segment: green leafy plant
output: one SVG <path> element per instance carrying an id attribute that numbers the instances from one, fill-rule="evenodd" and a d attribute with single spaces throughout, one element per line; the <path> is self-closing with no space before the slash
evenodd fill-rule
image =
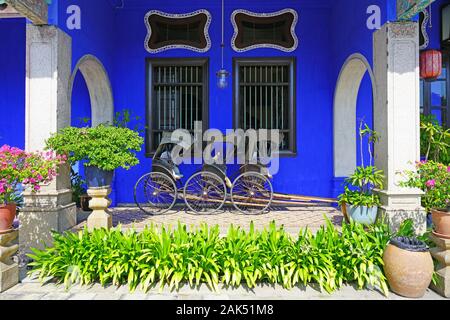
<path id="1" fill-rule="evenodd" d="M 119 111 L 115 113 L 113 121 L 114 126 L 122 128 L 128 128 L 133 130 L 142 134 L 145 132 L 146 126 L 142 125 L 141 120 L 142 120 L 140 116 L 133 115 L 132 111 L 128 109 L 124 109 L 121 111 Z M 132 129 L 131 125 L 133 125 Z"/>
<path id="2" fill-rule="evenodd" d="M 400 185 L 405 187 L 420 188 L 425 194 L 422 198 L 422 206 L 429 212 L 433 209 L 444 209 L 450 206 L 450 166 L 432 161 L 424 161 L 416 162 L 416 171 L 408 170 L 403 173 L 406 178 L 406 181 L 401 182 Z"/>
<path id="3" fill-rule="evenodd" d="M 450 165 L 450 128 L 446 129 L 438 123 L 434 115 L 427 116 L 421 115 L 421 122 L 420 126 L 421 130 L 421 155 L 425 157 L 425 160 L 430 160 Z"/>
<path id="4" fill-rule="evenodd" d="M 343 205 L 348 204 L 354 206 L 359 206 L 372 207 L 380 205 L 380 197 L 372 191 L 376 188 L 383 189 L 384 175 L 382 170 L 380 170 L 373 165 L 374 151 L 373 153 L 374 144 L 379 141 L 379 134 L 375 131 L 369 128 L 367 124 L 362 120 L 360 123 L 359 131 L 361 148 L 361 159 L 362 165 L 357 167 L 352 175 L 345 180 L 344 193 L 339 196 L 339 205 L 343 206 Z M 368 141 L 369 165 L 365 167 L 363 149 L 363 142 L 365 138 Z"/>
<path id="5" fill-rule="evenodd" d="M 113 170 L 120 167 L 127 169 L 139 163 L 135 153 L 141 150 L 141 146 L 144 139 L 140 137 L 138 132 L 125 128 L 103 125 L 91 128 L 86 127 L 82 128 L 68 127 L 53 135 L 47 141 L 47 149 L 55 150 L 58 154 L 67 155 L 69 162 L 73 165 L 78 161 L 85 160 L 85 166 L 94 166 L 104 170 Z"/>
<path id="6" fill-rule="evenodd" d="M 153 225 L 148 227 L 139 234 L 132 230 L 122 232 L 119 228 L 111 230 L 100 229 L 89 233 L 86 229 L 77 233 L 54 234 L 53 246 L 42 250 L 32 249 L 33 253 L 28 256 L 33 260 L 31 274 L 37 274 L 42 281 L 48 277 L 53 277 L 68 287 L 76 282 L 85 285 L 95 283 L 121 285 L 128 284 L 131 291 L 139 287 L 146 291 L 156 285 L 178 289 L 184 283 L 195 287 L 205 282 L 212 290 L 218 290 L 220 284 L 236 287 L 243 285 L 253 289 L 259 283 L 279 284 L 287 289 L 300 285 L 317 285 L 323 290 L 330 293 L 338 289 L 345 283 L 356 283 L 359 288 L 371 286 L 380 288 L 384 293 L 388 293 L 386 279 L 383 273 L 383 252 L 392 234 L 386 224 L 376 224 L 365 229 L 362 225 L 354 223 L 344 224 L 339 232 L 328 220 L 326 226 L 321 227 L 314 235 L 308 228 L 300 231 L 298 237 L 292 237 L 282 228 L 277 227 L 274 223 L 262 231 L 255 230 L 253 223 L 248 231 L 231 225 L 226 236 L 221 237 L 218 226 L 209 227 L 204 225 L 189 231 L 186 226 L 181 224 L 174 230 L 165 227 L 157 228 Z"/>

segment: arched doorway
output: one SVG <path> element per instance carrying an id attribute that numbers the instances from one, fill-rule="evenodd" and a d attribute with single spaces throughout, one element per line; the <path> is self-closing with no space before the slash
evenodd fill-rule
<path id="1" fill-rule="evenodd" d="M 70 79 L 69 88 L 69 101 L 72 101 L 72 93 L 76 75 L 77 75 L 78 71 L 82 74 L 87 86 L 89 93 L 91 105 L 92 127 L 102 123 L 113 123 L 114 110 L 112 90 L 109 78 L 103 65 L 94 55 L 85 55 L 77 63 Z"/>
<path id="2" fill-rule="evenodd" d="M 346 177 L 353 173 L 356 167 L 357 162 L 356 129 L 356 109 L 359 90 L 364 76 L 368 71 L 372 85 L 372 96 L 374 100 L 376 96 L 376 91 L 375 78 L 372 69 L 367 60 L 363 55 L 356 53 L 347 58 L 340 72 L 337 83 L 334 99 L 334 177 Z"/>

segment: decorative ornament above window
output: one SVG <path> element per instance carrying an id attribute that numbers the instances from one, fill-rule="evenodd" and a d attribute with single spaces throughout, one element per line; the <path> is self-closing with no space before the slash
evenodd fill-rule
<path id="1" fill-rule="evenodd" d="M 200 52 L 207 52 L 211 46 L 211 41 L 209 35 L 209 27 L 211 23 L 211 14 L 206 10 L 201 9 L 194 12 L 181 14 L 174 14 L 153 10 L 147 13 L 145 17 L 145 22 L 148 32 L 145 42 L 145 47 L 148 52 L 152 53 L 156 53 L 172 49 L 185 49 Z"/>
<path id="2" fill-rule="evenodd" d="M 430 17 L 428 12 L 429 11 L 425 10 L 420 13 L 419 17 L 420 27 L 420 43 L 419 41 L 420 47 L 418 49 L 423 50 L 427 48 L 429 44 L 429 37 L 427 31 L 427 27 L 429 20 L 430 22 Z"/>
<path id="3" fill-rule="evenodd" d="M 233 49 L 238 52 L 243 52 L 259 48 L 272 48 L 287 52 L 291 52 L 297 49 L 298 45 L 298 39 L 296 35 L 295 30 L 298 20 L 298 15 L 296 11 L 292 9 L 284 9 L 280 11 L 271 13 L 256 13 L 245 10 L 235 10 L 232 14 L 231 18 L 234 29 L 234 33 L 231 44 Z"/>

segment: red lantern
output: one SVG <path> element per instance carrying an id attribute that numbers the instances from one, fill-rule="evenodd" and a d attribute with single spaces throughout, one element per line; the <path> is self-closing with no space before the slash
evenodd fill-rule
<path id="1" fill-rule="evenodd" d="M 433 80 L 437 78 L 441 75 L 442 71 L 442 55 L 441 51 L 435 50 L 425 50 L 420 53 L 420 75 L 422 79 L 427 80 Z"/>

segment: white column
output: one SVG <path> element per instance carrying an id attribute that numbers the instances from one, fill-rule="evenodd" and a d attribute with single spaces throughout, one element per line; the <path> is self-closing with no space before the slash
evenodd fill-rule
<path id="1" fill-rule="evenodd" d="M 68 91 L 71 72 L 71 38 L 62 31 L 53 26 L 35 26 L 28 23 L 27 28 L 26 61 L 26 150 L 31 151 L 42 150 L 45 146 L 45 141 L 52 134 L 65 127 L 70 125 L 70 104 Z M 63 231 L 76 224 L 76 207 L 72 199 L 68 166 L 64 166 L 56 180 L 49 186 L 45 187 L 37 194 L 25 193 L 25 206 L 20 215 L 21 227 L 19 237 L 22 250 L 28 251 L 29 246 L 41 247 L 40 241 L 51 242 L 51 230 Z"/>
<path id="2" fill-rule="evenodd" d="M 381 214 L 387 218 L 391 226 L 396 227 L 405 219 L 412 218 L 415 223 L 416 231 L 422 233 L 426 228 L 426 215 L 424 210 L 421 206 L 421 190 L 405 188 L 398 185 L 405 178 L 399 173 L 408 170 L 414 170 L 415 162 L 420 160 L 420 105 L 419 70 L 419 25 L 414 22 L 395 22 L 386 24 L 374 34 L 374 70 L 377 88 L 374 111 L 374 126 L 376 131 L 380 133 L 381 139 L 376 146 L 376 154 L 375 165 L 384 171 L 386 177 L 384 190 L 379 192 L 382 200 Z"/>

